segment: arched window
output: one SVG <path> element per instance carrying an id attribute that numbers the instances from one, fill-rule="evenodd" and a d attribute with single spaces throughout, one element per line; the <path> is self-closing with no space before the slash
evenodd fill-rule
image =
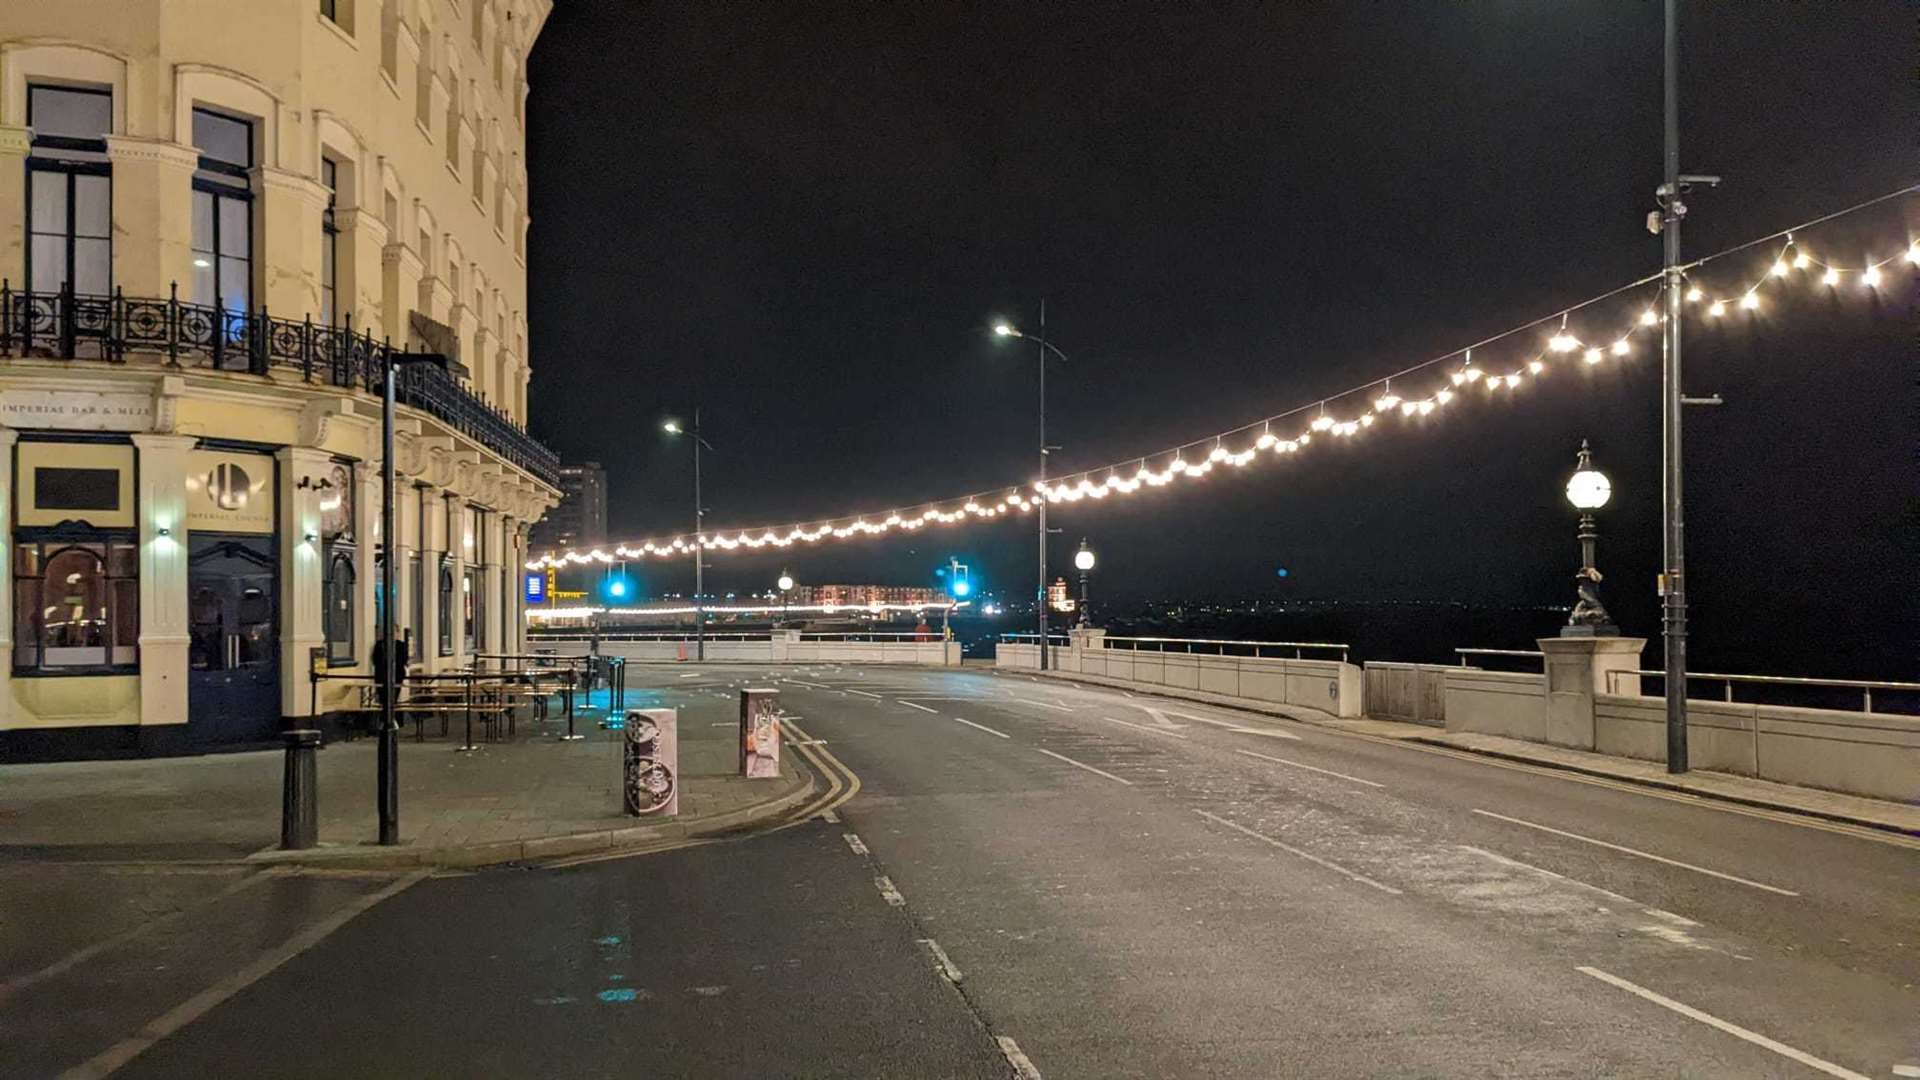
<path id="1" fill-rule="evenodd" d="M 438 574 L 437 614 L 438 618 L 438 648 L 440 656 L 451 656 L 454 651 L 454 627 L 453 606 L 455 591 L 452 557 L 442 554 Z"/>
<path id="2" fill-rule="evenodd" d="M 323 581 L 324 612 L 323 620 L 329 664 L 350 665 L 355 662 L 355 615 L 354 602 L 356 578 L 351 548 L 336 548 L 329 557 Z"/>

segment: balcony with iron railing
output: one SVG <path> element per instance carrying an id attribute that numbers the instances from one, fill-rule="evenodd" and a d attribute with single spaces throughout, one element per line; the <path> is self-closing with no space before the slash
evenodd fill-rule
<path id="1" fill-rule="evenodd" d="M 382 394 L 385 361 L 393 345 L 353 331 L 350 316 L 342 327 L 316 324 L 308 317 L 297 321 L 271 316 L 266 310 L 239 312 L 178 300 L 177 287 L 164 299 L 127 297 L 117 290 L 110 295 L 17 291 L 0 281 L 0 358 L 31 357 L 127 364 L 130 354 L 150 354 L 166 365 L 285 378 L 377 395 Z M 421 410 L 551 486 L 558 486 L 559 459 L 502 410 L 481 400 L 439 365 L 409 364 L 396 368 L 396 402 Z"/>

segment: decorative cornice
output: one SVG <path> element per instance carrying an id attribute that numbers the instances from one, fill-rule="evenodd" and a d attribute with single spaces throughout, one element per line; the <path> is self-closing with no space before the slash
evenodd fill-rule
<path id="1" fill-rule="evenodd" d="M 411 276 L 418 277 L 424 268 L 422 261 L 409 245 L 397 243 L 386 243 L 382 249 L 382 257 L 383 265 L 399 265 L 402 270 Z"/>
<path id="2" fill-rule="evenodd" d="M 363 208 L 336 211 L 335 219 L 339 228 L 344 231 L 364 234 L 371 243 L 384 247 L 389 234 L 388 226 L 380 215 Z"/>
<path id="3" fill-rule="evenodd" d="M 31 152 L 31 128 L 0 125 L 0 154 L 24 156 Z"/>
<path id="4" fill-rule="evenodd" d="M 262 190 L 268 192 L 276 191 L 295 196 L 310 204 L 316 210 L 325 208 L 331 195 L 330 190 L 317 181 L 295 172 L 264 166 L 259 166 L 252 170 L 250 175 L 257 180 Z"/>
<path id="5" fill-rule="evenodd" d="M 197 167 L 199 155 L 196 148 L 167 140 L 121 135 L 111 135 L 106 138 L 108 157 L 116 163 L 154 163 L 189 172 Z"/>

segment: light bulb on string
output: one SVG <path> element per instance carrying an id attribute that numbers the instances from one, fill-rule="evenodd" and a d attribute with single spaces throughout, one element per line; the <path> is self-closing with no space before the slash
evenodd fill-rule
<path id="1" fill-rule="evenodd" d="M 1771 275 L 1777 277 L 1785 277 L 1789 272 L 1789 264 L 1783 259 L 1777 259 L 1772 265 L 1770 271 Z"/>
<path id="2" fill-rule="evenodd" d="M 1588 348 L 1584 354 L 1583 358 L 1586 363 L 1591 364 L 1599 364 L 1604 356 L 1599 348 Z"/>
<path id="3" fill-rule="evenodd" d="M 1653 308 L 1648 308 L 1643 313 L 1640 319 L 1640 323 L 1645 326 L 1654 326 L 1659 322 L 1659 318 L 1656 312 Z"/>
<path id="4" fill-rule="evenodd" d="M 1837 269 L 1829 267 L 1826 271 L 1822 278 L 1822 283 L 1828 286 L 1837 286 L 1840 281 L 1840 273 Z"/>
<path id="5" fill-rule="evenodd" d="M 1800 251 L 1796 253 L 1791 265 L 1796 269 L 1806 269 L 1811 265 L 1812 261 L 1810 254 L 1804 251 Z"/>
<path id="6" fill-rule="evenodd" d="M 1538 375 L 1542 373 L 1545 369 L 1544 363 L 1537 359 L 1529 362 L 1528 366 L 1528 370 L 1531 374 Z"/>
<path id="7" fill-rule="evenodd" d="M 1757 310 L 1760 305 L 1757 293 L 1753 292 L 1749 292 L 1742 297 L 1740 303 L 1740 307 L 1747 310 Z"/>
<path id="8" fill-rule="evenodd" d="M 1725 314 L 1726 307 L 1724 301 L 1716 300 L 1709 307 L 1707 312 L 1708 316 L 1716 318 Z"/>
<path id="9" fill-rule="evenodd" d="M 1862 273 L 1862 284 L 1871 289 L 1879 287 L 1882 278 L 1880 268 L 1876 266 L 1870 266 Z"/>
<path id="10" fill-rule="evenodd" d="M 1612 348 L 1613 354 L 1617 356 L 1625 356 L 1630 354 L 1631 350 L 1631 346 L 1629 342 L 1626 338 L 1617 339 Z"/>
<path id="11" fill-rule="evenodd" d="M 1911 265 L 1920 266 L 1920 241 L 1914 241 L 1909 247 L 1904 256 L 1905 260 Z"/>
<path id="12" fill-rule="evenodd" d="M 1685 295 L 1685 299 L 1689 302 L 1698 302 L 1704 298 L 1704 292 L 1697 286 L 1688 289 Z"/>

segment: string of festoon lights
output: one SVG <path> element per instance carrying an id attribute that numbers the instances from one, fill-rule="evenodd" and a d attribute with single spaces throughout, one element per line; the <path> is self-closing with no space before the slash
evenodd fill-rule
<path id="1" fill-rule="evenodd" d="M 529 569 L 685 555 L 700 547 L 708 551 L 775 549 L 1028 513 L 1044 500 L 1054 504 L 1103 499 L 1206 476 L 1217 468 L 1244 469 L 1264 455 L 1299 455 L 1318 440 L 1351 439 L 1389 420 L 1409 421 L 1436 413 L 1471 391 L 1492 396 L 1515 395 L 1531 380 L 1547 375 L 1557 363 L 1597 365 L 1632 356 L 1650 335 L 1656 348 L 1662 321 L 1663 276 L 1655 273 L 1546 316 L 1296 408 L 1150 454 L 1051 479 L 866 514 L 809 522 L 681 535 L 602 548 L 548 552 L 526 564 Z M 1768 290 L 1800 286 L 1878 291 L 1895 272 L 1920 270 L 1920 240 L 1905 238 L 1888 245 L 1893 253 L 1852 263 L 1821 257 L 1795 234 L 1920 189 L 1914 185 L 1688 263 L 1684 301 L 1711 321 L 1762 310 Z M 1774 255 L 1757 274 L 1731 290 L 1717 290 L 1695 280 L 1694 272 L 1710 262 L 1770 244 Z M 1594 305 L 1638 291 L 1648 295 L 1624 306 L 1631 313 L 1622 327 L 1598 332 L 1577 326 L 1574 318 Z M 1487 347 L 1527 333 L 1537 335 L 1516 364 L 1495 366 L 1483 360 Z"/>

